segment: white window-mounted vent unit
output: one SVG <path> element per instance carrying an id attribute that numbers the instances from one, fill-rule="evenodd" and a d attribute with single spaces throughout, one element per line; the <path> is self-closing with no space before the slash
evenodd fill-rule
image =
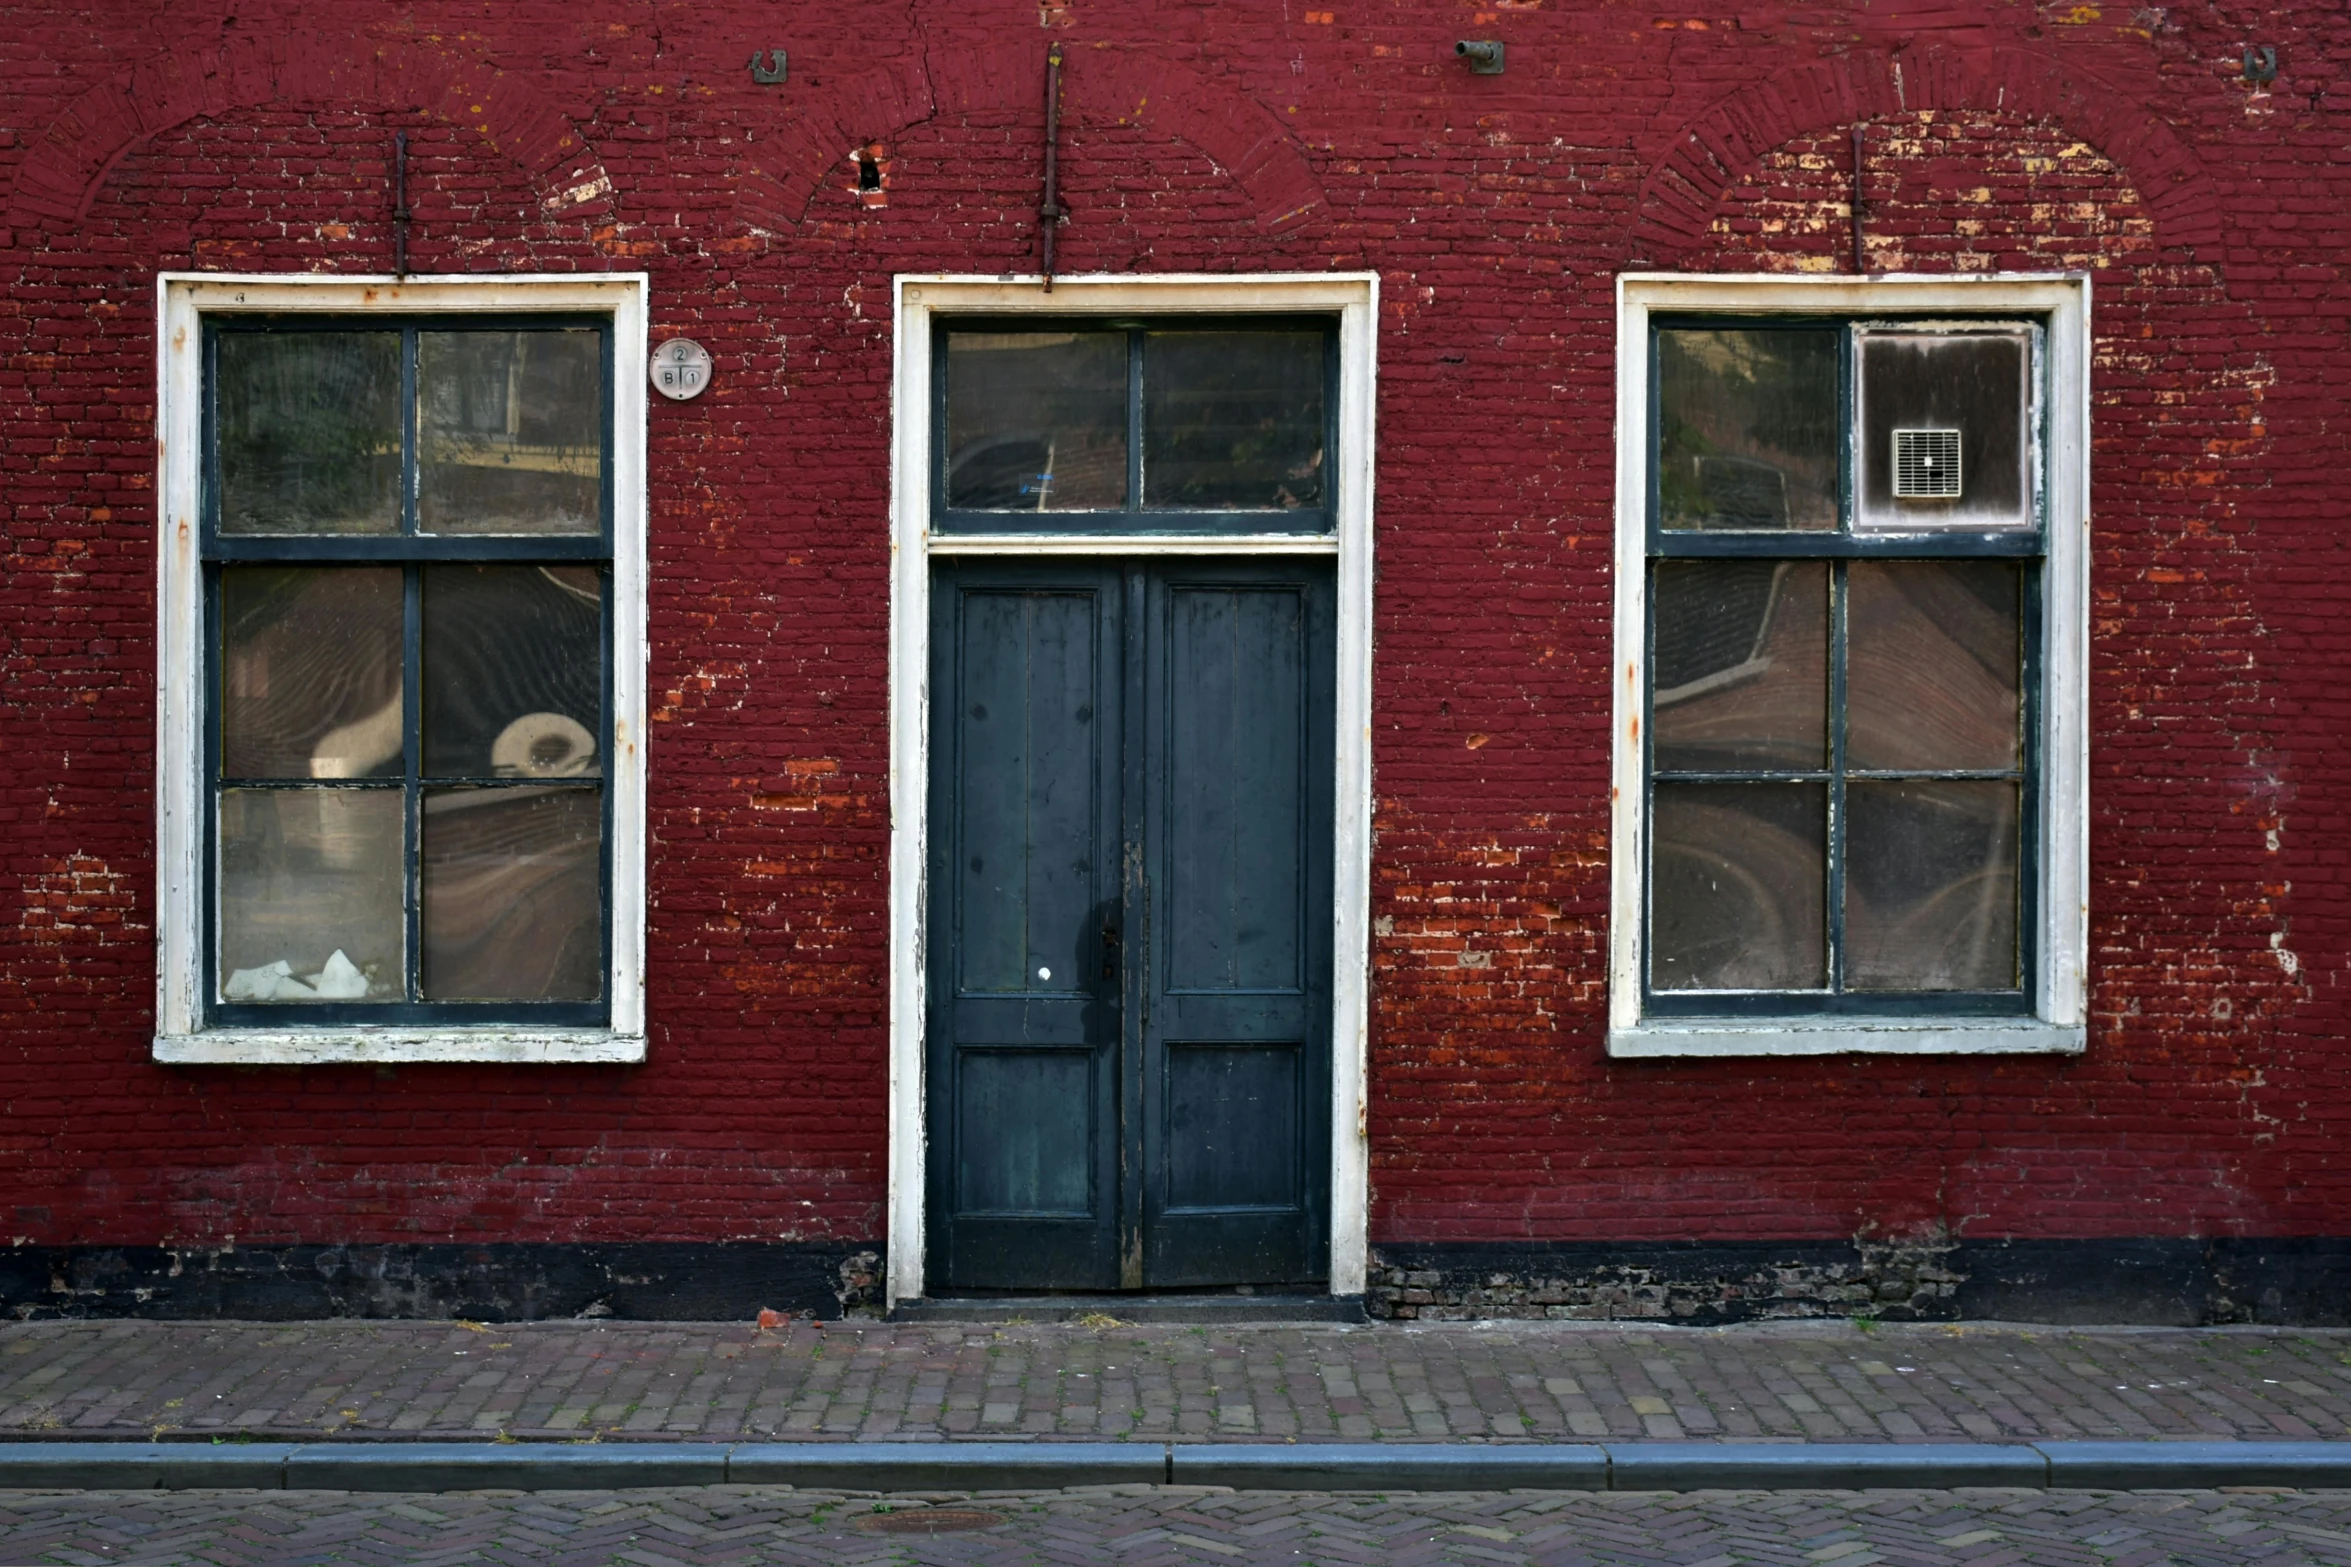
<path id="1" fill-rule="evenodd" d="M 1861 531 L 1906 532 L 2030 528 L 2036 521 L 2039 480 L 2036 393 L 2039 370 L 2038 333 L 2031 324 L 1892 323 L 1861 326 L 1855 331 L 1854 526 Z"/>
<path id="2" fill-rule="evenodd" d="M 1906 428 L 1893 430 L 1893 496 L 1899 500 L 1926 501 L 1955 501 L 1962 497 L 1961 432 L 1955 429 Z"/>

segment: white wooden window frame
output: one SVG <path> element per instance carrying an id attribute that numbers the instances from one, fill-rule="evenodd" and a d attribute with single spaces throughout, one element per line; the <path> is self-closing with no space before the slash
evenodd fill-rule
<path id="1" fill-rule="evenodd" d="M 424 1062 L 635 1062 L 644 1060 L 646 529 L 645 453 L 649 279 L 643 273 L 488 277 L 166 273 L 158 276 L 157 996 L 153 1059 L 172 1064 L 318 1064 Z M 204 1027 L 202 824 L 210 803 L 202 770 L 203 574 L 199 532 L 203 322 L 211 316 L 266 315 L 392 316 L 442 314 L 608 313 L 613 339 L 612 736 L 606 785 L 612 796 L 610 1015 L 605 1028 L 510 1025 L 302 1025 L 291 1008 L 283 1027 Z"/>
<path id="2" fill-rule="evenodd" d="M 1860 1052 L 1929 1054 L 2080 1053 L 2085 1047 L 2088 932 L 2088 613 L 2090 281 L 2082 274 L 1851 277 L 1625 274 L 1617 279 L 1617 362 L 1609 1053 L 1610 1057 L 1783 1056 Z M 1643 1013 L 1646 798 L 1642 738 L 1646 660 L 1651 316 L 1659 312 L 1863 316 L 1995 312 L 2047 321 L 2048 358 L 2041 803 L 2038 971 L 2026 978 L 2033 1016 L 1921 1017 L 1647 1018 Z"/>
<path id="3" fill-rule="evenodd" d="M 891 1303 L 924 1295 L 925 1109 L 925 915 L 930 561 L 943 555 L 1322 555 L 1335 557 L 1337 582 L 1329 1290 L 1338 1296 L 1363 1293 L 1368 1261 L 1368 1165 L 1365 1120 L 1371 837 L 1372 482 L 1378 276 L 1372 272 L 1220 276 L 1072 276 L 1053 279 L 1049 292 L 1038 278 L 902 275 L 895 280 L 892 472 L 890 1004 L 887 1294 Z M 1335 531 L 1329 535 L 936 534 L 931 525 L 933 329 L 941 316 L 1158 316 L 1335 314 L 1339 341 Z"/>

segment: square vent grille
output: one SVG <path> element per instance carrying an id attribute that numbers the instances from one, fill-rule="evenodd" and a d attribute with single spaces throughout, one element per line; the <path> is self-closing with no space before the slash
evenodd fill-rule
<path id="1" fill-rule="evenodd" d="M 1962 496 L 1961 437 L 1957 429 L 1910 429 L 1893 430 L 1894 483 L 1893 494 L 1899 500 L 1957 500 Z"/>

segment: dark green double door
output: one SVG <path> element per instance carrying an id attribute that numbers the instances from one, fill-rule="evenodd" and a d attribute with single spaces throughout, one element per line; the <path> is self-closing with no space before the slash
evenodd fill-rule
<path id="1" fill-rule="evenodd" d="M 928 1289 L 1103 1290 L 1317 1282 L 1327 1275 L 1331 926 L 1333 599 L 1328 561 L 1161 560 L 946 562 L 933 575 L 928 900 Z"/>

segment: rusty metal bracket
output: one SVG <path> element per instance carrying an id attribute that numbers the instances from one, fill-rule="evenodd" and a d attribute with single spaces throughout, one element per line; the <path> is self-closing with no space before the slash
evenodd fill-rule
<path id="1" fill-rule="evenodd" d="M 1047 64 L 1046 123 L 1043 168 L 1043 193 L 1040 207 L 1041 267 L 1045 292 L 1050 293 L 1054 276 L 1056 227 L 1067 214 L 1057 199 L 1057 150 L 1061 77 L 1063 58 L 1061 45 L 1057 42 L 1050 47 Z"/>
<path id="2" fill-rule="evenodd" d="M 1851 223 L 1852 269 L 1856 274 L 1865 275 L 1869 271 L 1866 256 L 1864 231 L 1865 211 L 1864 186 L 1865 166 L 1865 128 L 1863 122 L 1856 122 L 1851 129 L 1852 155 L 1851 185 L 1849 203 Z"/>
<path id="3" fill-rule="evenodd" d="M 761 50 L 755 49 L 750 57 L 749 70 L 754 82 L 761 85 L 775 85 L 784 83 L 787 78 L 788 58 L 785 50 L 778 48 L 767 51 L 769 62 L 763 66 Z"/>
<path id="4" fill-rule="evenodd" d="M 411 213 L 407 200 L 407 162 L 408 140 L 405 130 L 395 132 L 393 233 L 394 245 L 394 276 L 403 278 L 408 272 L 407 257 Z"/>

